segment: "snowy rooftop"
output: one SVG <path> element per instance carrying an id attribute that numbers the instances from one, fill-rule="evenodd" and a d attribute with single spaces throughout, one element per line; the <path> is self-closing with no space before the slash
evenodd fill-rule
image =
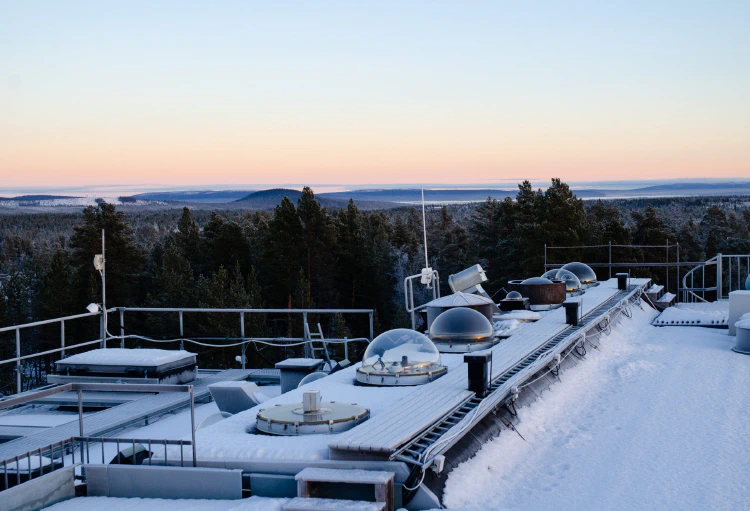
<path id="1" fill-rule="evenodd" d="M 750 500 L 750 487 L 746 481 L 750 466 L 750 438 L 746 433 L 750 415 L 750 357 L 730 351 L 734 341 L 725 330 L 689 327 L 659 328 L 649 325 L 657 314 L 644 305 L 645 312 L 634 306 L 634 320 L 625 319 L 601 342 L 599 350 L 589 350 L 586 361 L 561 374 L 561 380 L 529 407 L 520 410 L 519 435 L 505 433 L 484 446 L 474 457 L 449 474 L 445 492 L 445 504 L 452 509 L 497 509 L 500 502 L 503 509 L 557 509 L 561 504 L 580 509 L 737 509 Z"/>
<path id="2" fill-rule="evenodd" d="M 97 349 L 71 356 L 59 361 L 65 364 L 133 366 L 154 366 L 166 364 L 179 361 L 190 358 L 194 358 L 196 354 L 181 350 L 143 349 L 130 349 L 108 348 L 106 349 Z"/>

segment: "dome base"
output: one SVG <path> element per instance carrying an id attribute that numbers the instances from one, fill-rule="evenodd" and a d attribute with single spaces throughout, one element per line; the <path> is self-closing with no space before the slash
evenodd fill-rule
<path id="1" fill-rule="evenodd" d="M 372 366 L 358 368 L 356 372 L 356 382 L 363 385 L 380 386 L 412 386 L 421 385 L 432 382 L 447 373 L 447 368 L 443 366 L 432 367 L 422 372 L 411 372 L 393 373 L 370 370 Z"/>
<path id="2" fill-rule="evenodd" d="M 442 353 L 468 353 L 487 349 L 497 344 L 501 338 L 493 337 L 494 338 L 484 339 L 480 341 L 461 341 L 457 340 L 453 341 L 447 341 L 437 340 L 433 341 L 438 349 Z"/>

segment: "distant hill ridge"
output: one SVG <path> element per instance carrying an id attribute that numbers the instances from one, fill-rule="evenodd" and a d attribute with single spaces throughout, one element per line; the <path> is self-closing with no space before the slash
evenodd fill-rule
<path id="1" fill-rule="evenodd" d="M 296 205 L 302 194 L 299 190 L 280 188 L 274 188 L 272 189 L 264 190 L 251 193 L 235 202 L 242 204 L 255 209 L 272 209 L 282 201 L 285 196 Z M 326 197 L 324 193 L 316 196 L 316 198 L 321 205 L 325 207 L 339 208 L 344 207 L 348 204 L 348 199 L 332 198 Z"/>

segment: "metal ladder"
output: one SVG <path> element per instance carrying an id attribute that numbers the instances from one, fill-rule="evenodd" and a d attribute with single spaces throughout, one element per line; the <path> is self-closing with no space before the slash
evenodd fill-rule
<path id="1" fill-rule="evenodd" d="M 306 336 L 309 340 L 309 344 L 312 358 L 316 358 L 316 352 L 322 352 L 324 360 L 325 360 L 330 370 L 333 369 L 333 364 L 331 360 L 326 341 L 320 323 L 317 323 L 317 332 L 313 332 L 311 331 L 308 323 L 305 323 L 305 332 Z M 315 340 L 320 340 L 322 346 L 317 348 L 312 341 Z"/>
<path id="2" fill-rule="evenodd" d="M 627 290 L 619 292 L 584 316 L 578 326 L 569 326 L 519 362 L 507 371 L 503 373 L 491 382 L 490 391 L 485 398 L 474 396 L 463 402 L 425 431 L 396 451 L 391 455 L 390 459 L 420 465 L 427 460 L 421 460 L 421 456 L 426 450 L 486 399 L 491 397 L 512 378 L 522 371 L 528 368 L 566 339 L 580 330 L 594 323 L 601 321 L 601 316 L 616 305 L 633 291 L 632 287 Z"/>

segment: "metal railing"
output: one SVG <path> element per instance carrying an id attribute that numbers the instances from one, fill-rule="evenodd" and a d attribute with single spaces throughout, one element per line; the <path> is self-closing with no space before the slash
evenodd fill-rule
<path id="1" fill-rule="evenodd" d="M 246 369 L 245 348 L 252 342 L 304 343 L 307 348 L 313 341 L 304 327 L 307 323 L 308 314 L 369 314 L 369 336 L 365 339 L 372 341 L 374 333 L 373 318 L 374 309 L 250 309 L 228 308 L 217 309 L 205 308 L 162 308 L 140 307 L 115 307 L 107 309 L 107 315 L 119 312 L 119 335 L 112 335 L 106 330 L 104 314 L 100 311 L 86 313 L 0 328 L 0 333 L 15 332 L 15 357 L 0 360 L 0 366 L 14 363 L 16 367 L 16 394 L 22 393 L 22 362 L 48 355 L 60 353 L 63 358 L 67 350 L 99 344 L 100 348 L 106 348 L 109 340 L 119 340 L 122 348 L 128 335 L 125 330 L 125 312 L 170 313 L 177 313 L 179 320 L 179 337 L 173 342 L 180 342 L 180 347 L 184 349 L 184 341 L 216 340 L 233 341 L 240 345 L 242 369 Z M 245 336 L 245 318 L 246 314 L 293 314 L 302 316 L 303 337 L 280 337 L 266 338 Z M 188 313 L 223 313 L 238 314 L 240 337 L 198 337 L 184 338 L 184 316 Z M 22 332 L 36 327 L 59 324 L 60 330 L 60 347 L 30 354 L 22 355 Z M 94 316 L 99 316 L 100 338 L 71 345 L 66 343 L 66 323 Z M 349 351 L 348 342 L 356 342 L 366 338 L 354 338 L 350 339 L 327 339 L 326 342 L 342 342 L 346 345 L 345 352 Z M 165 342 L 164 340 L 150 339 L 144 336 L 135 336 L 146 342 Z"/>
<path id="2" fill-rule="evenodd" d="M 698 264 L 684 275 L 679 292 L 682 302 L 710 301 L 712 298 L 716 300 L 728 299 L 729 292 L 744 289 L 744 281 L 750 274 L 750 254 L 730 255 L 720 253 L 704 262 Z"/>
<path id="3" fill-rule="evenodd" d="M 2 479 L 3 485 L 0 490 L 4 490 L 21 483 L 65 467 L 65 458 L 69 453 L 72 457 L 72 465 L 76 465 L 75 456 L 75 439 L 72 437 L 13 457 L 0 462 L 2 469 Z M 24 459 L 26 460 L 26 468 L 21 464 Z M 38 463 L 35 467 L 34 463 L 38 458 Z"/>

